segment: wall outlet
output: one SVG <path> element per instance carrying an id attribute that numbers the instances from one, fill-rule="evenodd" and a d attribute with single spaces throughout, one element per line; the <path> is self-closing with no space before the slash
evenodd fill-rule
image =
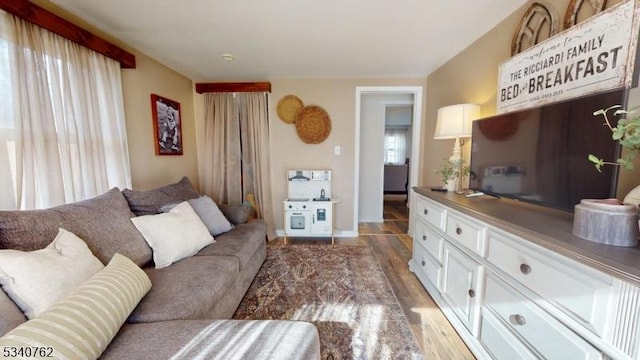
<path id="1" fill-rule="evenodd" d="M 334 147 L 334 155 L 341 155 L 341 146 L 338 145 Z"/>

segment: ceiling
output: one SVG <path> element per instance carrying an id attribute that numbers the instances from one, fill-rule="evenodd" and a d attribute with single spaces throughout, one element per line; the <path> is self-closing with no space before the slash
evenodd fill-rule
<path id="1" fill-rule="evenodd" d="M 195 81 L 261 81 L 280 78 L 425 77 L 485 33 L 527 1 L 520 0 L 261 0 L 50 0 L 55 4 L 80 17 L 110 35 L 135 48 Z M 227 53 L 235 55 L 235 61 L 225 61 L 220 56 Z"/>

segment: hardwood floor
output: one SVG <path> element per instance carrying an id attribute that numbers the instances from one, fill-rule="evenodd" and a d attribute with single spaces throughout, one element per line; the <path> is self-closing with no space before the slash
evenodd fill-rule
<path id="1" fill-rule="evenodd" d="M 409 322 L 411 328 L 427 360 L 436 359 L 475 359 L 471 353 L 413 273 L 409 271 L 408 264 L 412 254 L 412 238 L 407 234 L 408 222 L 408 208 L 404 206 L 404 201 L 392 198 L 384 202 L 384 223 L 359 223 L 359 238 L 337 238 L 334 246 L 364 244 L 369 245 L 373 250 Z M 295 238 L 287 244 L 314 243 L 327 240 L 321 240 L 305 238 Z M 283 243 L 283 239 L 279 238 L 268 244 L 273 245 Z"/>

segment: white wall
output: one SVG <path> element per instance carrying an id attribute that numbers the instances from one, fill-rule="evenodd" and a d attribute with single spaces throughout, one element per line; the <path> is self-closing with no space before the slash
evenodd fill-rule
<path id="1" fill-rule="evenodd" d="M 358 222 L 383 222 L 382 200 L 383 186 L 384 134 L 386 102 L 413 101 L 413 94 L 363 94 L 361 103 L 359 177 Z"/>

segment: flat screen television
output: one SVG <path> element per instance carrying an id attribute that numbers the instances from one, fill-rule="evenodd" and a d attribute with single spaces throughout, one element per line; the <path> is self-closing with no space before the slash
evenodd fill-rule
<path id="1" fill-rule="evenodd" d="M 590 153 L 606 160 L 617 159 L 621 149 L 617 142 L 612 140 L 610 130 L 605 126 L 602 116 L 594 116 L 592 112 L 618 104 L 627 106 L 627 90 L 617 90 L 535 108 L 497 115 L 473 121 L 470 168 L 470 188 L 491 195 L 521 200 L 572 212 L 581 199 L 597 199 L 615 197 L 617 184 L 618 166 L 604 166 L 599 173 L 588 159 Z"/>

